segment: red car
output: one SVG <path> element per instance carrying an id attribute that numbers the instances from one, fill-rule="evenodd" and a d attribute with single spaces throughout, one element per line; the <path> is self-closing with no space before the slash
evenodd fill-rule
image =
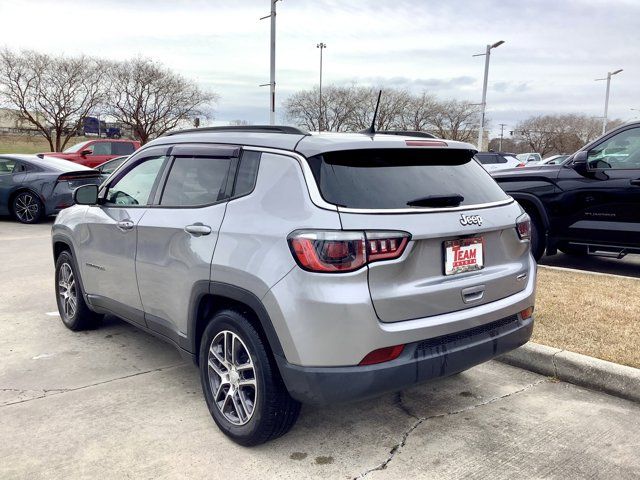
<path id="1" fill-rule="evenodd" d="M 101 139 L 97 139 L 79 143 L 68 148 L 63 152 L 42 153 L 37 155 L 60 158 L 64 159 L 93 168 L 111 159 L 125 155 L 129 155 L 140 147 L 140 142 L 131 140 Z"/>

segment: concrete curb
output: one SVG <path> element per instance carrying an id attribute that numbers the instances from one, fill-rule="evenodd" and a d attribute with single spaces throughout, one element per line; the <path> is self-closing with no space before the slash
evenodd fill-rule
<path id="1" fill-rule="evenodd" d="M 529 370 L 564 381 L 592 389 L 600 390 L 610 394 L 636 402 L 640 402 L 640 369 L 621 365 L 568 351 L 530 342 L 517 349 L 500 356 L 497 360 L 510 365 Z"/>

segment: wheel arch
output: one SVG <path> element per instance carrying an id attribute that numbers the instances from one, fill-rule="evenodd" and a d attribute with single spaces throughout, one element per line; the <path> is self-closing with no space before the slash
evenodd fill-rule
<path id="1" fill-rule="evenodd" d="M 283 350 L 268 313 L 261 300 L 248 290 L 232 285 L 219 282 L 200 282 L 194 289 L 192 296 L 187 336 L 189 350 L 194 353 L 193 357 L 196 364 L 200 361 L 198 353 L 202 335 L 209 320 L 216 312 L 227 309 L 233 309 L 245 314 L 267 344 L 274 355 L 284 358 Z"/>
<path id="2" fill-rule="evenodd" d="M 52 236 L 52 249 L 54 265 L 62 252 L 67 251 L 70 253 L 74 268 L 76 273 L 76 277 L 80 285 L 82 291 L 86 296 L 86 291 L 83 283 L 81 271 L 79 267 L 78 260 L 73 243 L 67 236 L 59 233 L 54 233 Z"/>
<path id="3" fill-rule="evenodd" d="M 522 207 L 523 209 L 527 210 L 525 206 L 530 208 L 537 214 L 543 225 L 545 231 L 548 231 L 550 227 L 550 222 L 549 217 L 545 208 L 542 202 L 539 198 L 532 194 L 524 193 L 509 193 Z"/>

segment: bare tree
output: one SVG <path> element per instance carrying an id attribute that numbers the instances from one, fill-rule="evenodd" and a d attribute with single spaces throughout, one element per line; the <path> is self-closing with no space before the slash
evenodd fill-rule
<path id="1" fill-rule="evenodd" d="M 432 122 L 434 129 L 434 133 L 441 138 L 467 142 L 473 141 L 477 136 L 479 121 L 479 110 L 478 106 L 466 101 L 452 100 L 439 103 L 435 110 Z"/>
<path id="2" fill-rule="evenodd" d="M 399 129 L 403 130 L 424 131 L 433 129 L 434 119 L 438 110 L 439 104 L 435 97 L 424 92 L 420 96 L 412 97 L 409 103 L 404 110 L 400 124 Z"/>
<path id="3" fill-rule="evenodd" d="M 354 114 L 354 109 L 357 104 L 356 91 L 354 87 L 330 86 L 323 87 L 322 110 L 320 112 L 319 88 L 301 91 L 295 93 L 285 100 L 284 105 L 287 118 L 298 125 L 312 131 L 319 130 L 321 120 L 323 130 L 334 131 L 347 131 L 350 127 L 350 122 Z"/>
<path id="4" fill-rule="evenodd" d="M 191 121 L 196 117 L 210 117 L 209 106 L 218 98 L 215 94 L 204 91 L 196 84 L 171 71 L 157 62 L 147 59 L 140 58 L 111 64 L 109 71 L 109 96 L 108 113 L 118 122 L 130 127 L 142 144 L 175 128 L 183 122 Z"/>
<path id="5" fill-rule="evenodd" d="M 103 63 L 95 59 L 83 56 L 75 58 L 55 57 L 31 51 L 12 52 L 6 48 L 0 52 L 0 96 L 8 106 L 15 109 L 18 117 L 34 126 L 42 136 L 46 138 L 52 151 L 61 151 L 76 133 L 84 117 L 97 107 L 103 98 Z"/>
<path id="6" fill-rule="evenodd" d="M 601 119 L 581 114 L 562 114 L 560 115 L 543 115 L 531 117 L 519 123 L 514 130 L 515 139 L 518 143 L 518 151 L 535 151 L 544 156 L 552 154 L 572 153 L 591 141 L 600 136 L 602 126 Z M 608 123 L 608 129 L 613 128 L 621 124 L 621 120 L 613 120 Z"/>

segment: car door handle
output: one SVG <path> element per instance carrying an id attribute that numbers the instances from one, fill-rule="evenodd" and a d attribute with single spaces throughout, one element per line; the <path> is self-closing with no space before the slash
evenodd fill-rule
<path id="1" fill-rule="evenodd" d="M 123 220 L 125 221 L 120 221 L 116 224 L 119 229 L 123 231 L 127 231 L 132 229 L 134 226 L 134 222 L 130 220 Z"/>
<path id="2" fill-rule="evenodd" d="M 630 184 L 634 186 L 640 186 L 640 179 L 635 179 L 630 181 Z"/>
<path id="3" fill-rule="evenodd" d="M 196 237 L 210 234 L 212 230 L 210 226 L 198 222 L 191 225 L 184 226 L 184 230 L 188 233 Z"/>

